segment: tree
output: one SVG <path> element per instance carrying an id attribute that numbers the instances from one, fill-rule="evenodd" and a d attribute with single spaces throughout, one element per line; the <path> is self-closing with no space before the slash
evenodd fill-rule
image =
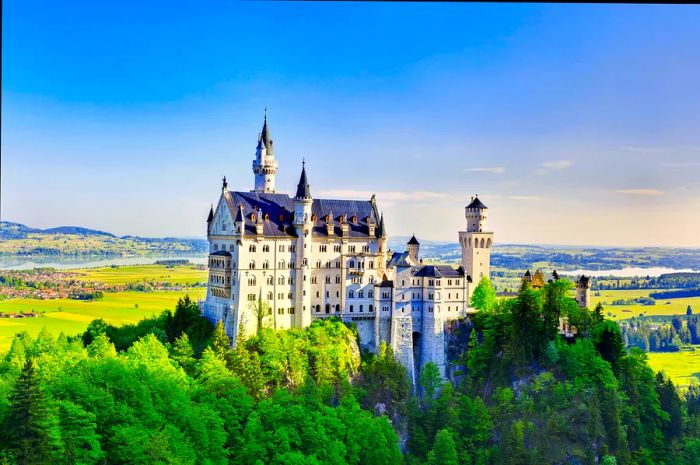
<path id="1" fill-rule="evenodd" d="M 598 302 L 596 306 L 595 307 L 593 314 L 593 324 L 601 323 L 604 319 L 604 308 L 601 302 Z"/>
<path id="2" fill-rule="evenodd" d="M 592 339 L 595 346 L 602 357 L 611 364 L 614 373 L 618 374 L 620 369 L 620 360 L 625 354 L 625 348 L 618 323 L 608 320 L 604 320 L 603 322 L 596 325 L 593 329 Z"/>
<path id="3" fill-rule="evenodd" d="M 471 302 L 471 306 L 482 311 L 489 311 L 493 309 L 497 302 L 496 293 L 489 278 L 485 276 L 481 278 L 472 295 Z"/>
<path id="4" fill-rule="evenodd" d="M 455 444 L 452 433 L 447 429 L 441 429 L 436 435 L 433 448 L 428 455 L 428 465 L 458 465 L 458 458 Z"/>
<path id="5" fill-rule="evenodd" d="M 568 295 L 569 291 L 574 287 L 569 279 L 560 279 L 546 284 L 544 288 L 544 301 L 542 306 L 544 330 L 546 336 L 549 340 L 553 340 L 558 333 L 560 317 L 564 314 L 568 316 L 568 308 L 573 304 L 573 300 Z"/>
<path id="6" fill-rule="evenodd" d="M 53 451 L 56 449 L 55 445 L 60 434 L 56 424 L 56 419 L 40 386 L 36 372 L 34 358 L 28 358 L 11 393 L 8 411 L 2 430 L 5 437 L 5 448 L 13 454 L 18 464 L 49 465 L 54 463 Z"/>
<path id="7" fill-rule="evenodd" d="M 171 356 L 185 371 L 187 373 L 191 375 L 193 373 L 195 364 L 194 352 L 190 343 L 187 333 L 183 332 L 175 341 L 172 347 Z"/>
<path id="8" fill-rule="evenodd" d="M 211 346 L 214 351 L 220 359 L 226 361 L 227 355 L 230 351 L 230 340 L 227 334 L 223 324 L 221 320 L 219 320 L 216 325 L 213 336 L 212 334 Z"/>
<path id="9" fill-rule="evenodd" d="M 537 360 L 542 353 L 546 344 L 543 321 L 541 317 L 541 304 L 538 293 L 534 291 L 527 280 L 523 280 L 519 293 L 512 306 L 511 343 L 511 351 L 516 360 L 522 365 L 527 365 Z"/>
<path id="10" fill-rule="evenodd" d="M 442 382 L 442 380 L 439 369 L 435 363 L 431 362 L 427 362 L 422 368 L 419 379 L 419 384 L 423 391 L 424 399 L 428 402 L 433 399 L 438 388 Z"/>

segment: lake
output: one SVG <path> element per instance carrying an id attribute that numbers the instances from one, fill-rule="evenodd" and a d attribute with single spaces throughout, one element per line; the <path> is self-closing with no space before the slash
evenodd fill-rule
<path id="1" fill-rule="evenodd" d="M 665 267 L 625 267 L 621 269 L 593 270 L 585 270 L 581 269 L 569 271 L 561 271 L 558 273 L 563 275 L 578 276 L 582 275 L 597 277 L 611 276 L 620 277 L 644 277 L 648 276 L 653 277 L 657 277 L 663 274 L 686 272 L 695 272 L 695 270 L 688 268 L 680 269 L 676 269 Z"/>

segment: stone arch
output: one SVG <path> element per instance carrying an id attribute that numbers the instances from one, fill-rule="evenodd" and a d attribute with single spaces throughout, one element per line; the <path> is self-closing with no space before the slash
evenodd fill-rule
<path id="1" fill-rule="evenodd" d="M 467 247 L 471 247 L 472 245 L 472 241 L 470 236 L 467 240 L 467 244 L 465 244 L 469 246 Z"/>
<path id="2" fill-rule="evenodd" d="M 480 243 L 480 248 L 485 248 L 485 242 L 484 238 L 481 238 Z"/>
<path id="3" fill-rule="evenodd" d="M 486 246 L 488 248 L 490 248 L 492 244 L 492 241 L 490 237 L 487 241 Z"/>

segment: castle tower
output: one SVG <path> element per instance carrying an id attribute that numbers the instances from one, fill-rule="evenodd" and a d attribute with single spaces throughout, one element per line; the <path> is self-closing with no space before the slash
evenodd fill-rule
<path id="1" fill-rule="evenodd" d="M 263 128 L 258 138 L 255 157 L 252 167 L 255 177 L 255 187 L 254 192 L 267 193 L 275 193 L 275 178 L 278 168 L 277 160 L 275 160 L 273 142 L 271 138 L 267 123 L 267 118 L 265 113 Z"/>
<path id="2" fill-rule="evenodd" d="M 415 262 L 419 262 L 419 253 L 420 243 L 413 234 L 411 238 L 407 244 L 407 250 L 410 256 Z"/>
<path id="3" fill-rule="evenodd" d="M 294 201 L 295 208 L 294 217 L 294 226 L 297 234 L 296 245 L 296 273 L 295 318 L 297 327 L 303 328 L 311 325 L 311 291 L 310 287 L 311 273 L 309 266 L 311 262 L 311 230 L 313 226 L 312 219 L 312 197 L 305 170 L 304 162 Z"/>
<path id="4" fill-rule="evenodd" d="M 472 283 L 468 289 L 470 300 L 473 290 L 478 284 L 482 277 L 489 277 L 490 273 L 490 257 L 491 247 L 493 243 L 493 233 L 487 231 L 486 227 L 487 211 L 488 209 L 477 196 L 472 198 L 471 202 L 465 209 L 465 217 L 467 221 L 467 230 L 459 232 L 459 240 L 461 248 L 461 263 L 467 276 L 471 277 Z"/>
<path id="5" fill-rule="evenodd" d="M 589 307 L 590 299 L 591 279 L 583 274 L 576 282 L 576 300 L 580 308 L 581 307 Z"/>

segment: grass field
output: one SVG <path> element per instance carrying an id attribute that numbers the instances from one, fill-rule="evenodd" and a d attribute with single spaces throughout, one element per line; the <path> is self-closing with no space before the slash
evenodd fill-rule
<path id="1" fill-rule="evenodd" d="M 109 284 L 124 284 L 144 282 L 145 281 L 184 285 L 191 285 L 197 283 L 205 283 L 207 280 L 207 270 L 190 265 L 167 267 L 160 265 L 140 265 L 136 266 L 127 266 L 81 269 L 71 270 L 77 274 L 76 278 L 88 281 L 94 281 L 103 282 Z"/>
<path id="2" fill-rule="evenodd" d="M 700 313 L 700 297 L 656 300 L 656 305 L 648 306 L 639 304 L 609 305 L 613 300 L 622 299 L 631 299 L 639 297 L 648 297 L 651 292 L 658 292 L 658 290 L 605 290 L 599 291 L 591 292 L 592 308 L 599 302 L 608 302 L 608 306 L 604 304 L 606 314 L 611 311 L 613 319 L 620 320 L 643 315 L 652 317 L 657 316 L 685 315 L 688 304 L 693 308 L 694 313 Z M 600 296 L 595 295 L 596 292 L 600 292 Z"/>
<path id="3" fill-rule="evenodd" d="M 695 352 L 685 351 L 667 353 L 653 352 L 647 354 L 650 366 L 656 371 L 661 371 L 665 372 L 667 376 L 671 378 L 676 385 L 682 388 L 687 386 L 692 382 L 700 382 L 700 346 L 695 346 Z"/>
<path id="4" fill-rule="evenodd" d="M 93 319 L 101 318 L 109 323 L 117 325 L 137 322 L 142 319 L 167 309 L 173 310 L 178 299 L 188 293 L 193 300 L 205 297 L 206 288 L 192 288 L 184 291 L 126 292 L 106 293 L 103 299 L 91 302 L 67 299 L 41 300 L 35 299 L 13 299 L 0 302 L 0 312 L 45 312 L 42 316 L 35 318 L 13 319 L 0 319 L 0 353 L 8 349 L 15 334 L 25 330 L 35 336 L 45 327 L 56 336 L 62 332 L 68 335 L 81 333 Z"/>

